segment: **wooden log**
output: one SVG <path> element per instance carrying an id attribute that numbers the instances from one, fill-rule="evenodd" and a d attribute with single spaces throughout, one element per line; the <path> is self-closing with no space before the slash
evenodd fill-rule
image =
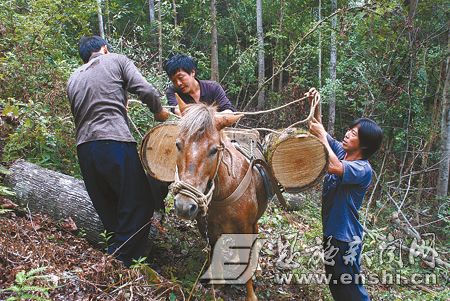
<path id="1" fill-rule="evenodd" d="M 78 229 L 83 229 L 86 239 L 95 245 L 98 245 L 100 241 L 100 234 L 104 229 L 85 188 L 84 182 L 73 177 L 57 172 L 49 170 L 23 160 L 18 160 L 10 167 L 10 174 L 6 175 L 4 182 L 7 186 L 11 187 L 16 194 L 15 201 L 21 205 L 29 208 L 31 212 L 38 212 L 46 214 L 56 221 L 65 219 L 70 217 L 75 223 Z"/>
<path id="2" fill-rule="evenodd" d="M 177 151 L 175 143 L 179 133 L 179 129 L 177 123 L 173 122 L 167 122 L 157 125 L 149 130 L 144 137 L 140 149 L 140 157 L 144 168 L 149 175 L 163 182 L 173 182 L 175 174 L 176 167 Z M 261 151 L 257 148 L 260 140 L 259 131 L 248 129 L 225 128 L 224 133 L 229 139 L 238 143 L 248 154 L 252 154 L 259 158 L 263 158 Z"/>
<path id="3" fill-rule="evenodd" d="M 290 129 L 281 134 L 271 133 L 265 137 L 263 145 L 265 157 L 275 176 L 281 185 L 285 188 L 286 192 L 297 193 L 311 187 L 319 182 L 327 169 L 328 163 L 328 153 L 324 145 L 316 137 L 301 129 Z"/>
<path id="4" fill-rule="evenodd" d="M 163 123 L 152 128 L 147 132 L 143 139 L 140 150 L 140 157 L 144 168 L 149 175 L 161 181 L 168 182 L 174 181 L 176 165 L 177 151 L 175 143 L 178 136 L 179 130 L 177 123 L 166 122 L 168 123 Z"/>

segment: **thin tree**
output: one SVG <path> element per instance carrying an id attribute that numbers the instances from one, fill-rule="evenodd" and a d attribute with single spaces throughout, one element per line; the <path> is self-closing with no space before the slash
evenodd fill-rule
<path id="1" fill-rule="evenodd" d="M 332 26 L 331 32 L 330 55 L 330 76 L 332 87 L 329 102 L 328 130 L 329 135 L 334 135 L 335 114 L 336 106 L 336 93 L 335 89 L 336 77 L 336 58 L 337 54 L 336 41 L 337 17 L 338 16 L 334 15 L 331 22 Z M 337 0 L 332 0 L 331 2 L 332 10 L 333 14 L 337 9 Z"/>
<path id="2" fill-rule="evenodd" d="M 280 20 L 277 38 L 276 39 L 276 45 L 275 50 L 276 48 L 276 54 L 281 55 L 283 47 L 282 46 L 282 40 L 280 43 L 279 35 L 281 35 L 283 29 L 284 13 L 284 6 L 285 2 L 286 1 L 282 0 L 280 2 Z M 283 72 L 280 72 L 278 80 L 278 91 L 281 92 L 283 83 Z M 280 63 L 280 57 L 276 57 L 274 58 L 273 69 L 273 74 L 275 74 L 276 73 L 275 68 L 275 64 L 277 67 Z M 274 90 L 274 86 L 275 76 L 273 76 L 272 83 L 272 90 Z"/>
<path id="3" fill-rule="evenodd" d="M 258 89 L 262 87 L 265 81 L 264 48 L 263 24 L 262 21 L 262 0 L 256 0 L 257 17 L 257 27 L 258 49 Z M 258 101 L 257 108 L 259 110 L 263 109 L 265 105 L 265 91 L 263 87 L 259 93 L 258 97 Z"/>
<path id="4" fill-rule="evenodd" d="M 109 0 L 106 0 L 105 3 L 105 14 L 107 19 L 106 24 L 106 36 L 111 37 L 111 26 L 110 13 L 110 9 Z"/>
<path id="5" fill-rule="evenodd" d="M 149 0 L 149 20 L 150 24 L 153 24 L 155 20 L 155 5 L 154 0 Z"/>
<path id="6" fill-rule="evenodd" d="M 211 80 L 218 81 L 219 81 L 219 71 L 218 52 L 218 48 L 217 25 L 217 19 L 216 0 L 211 0 L 211 8 L 210 6 L 211 14 Z"/>
<path id="7" fill-rule="evenodd" d="M 163 58 L 162 39 L 162 21 L 161 2 L 163 0 L 159 0 L 158 3 L 158 70 L 161 74 L 163 71 Z"/>
<path id="8" fill-rule="evenodd" d="M 172 2 L 172 10 L 174 22 L 174 26 L 177 27 L 177 8 L 176 1 L 174 0 Z"/>
<path id="9" fill-rule="evenodd" d="M 446 197 L 448 194 L 449 174 L 450 154 L 450 105 L 449 96 L 450 74 L 450 57 L 447 55 L 445 84 L 444 84 L 442 104 L 441 129 L 441 160 L 439 166 L 439 173 L 437 187 L 437 195 L 441 197 Z M 447 38 L 449 38 L 447 42 L 448 51 L 450 51 L 450 31 Z"/>
<path id="10" fill-rule="evenodd" d="M 102 12 L 101 5 L 101 0 L 97 0 L 97 9 L 98 17 L 99 31 L 99 35 L 103 38 L 105 38 L 104 28 Z"/>
<path id="11" fill-rule="evenodd" d="M 319 28 L 318 31 L 318 85 L 319 90 L 322 86 L 322 41 L 321 28 Z M 322 18 L 321 11 L 322 5 L 321 0 L 319 0 L 318 7 L 318 22 L 321 22 Z M 319 116 L 321 116 L 322 108 L 322 103 L 320 102 L 318 106 L 318 112 Z"/>

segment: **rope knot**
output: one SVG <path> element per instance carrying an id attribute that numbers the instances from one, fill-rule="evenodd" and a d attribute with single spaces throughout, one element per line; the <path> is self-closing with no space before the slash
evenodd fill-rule
<path id="1" fill-rule="evenodd" d="M 171 192 L 175 196 L 180 194 L 190 198 L 197 203 L 200 209 L 203 217 L 207 212 L 208 206 L 211 200 L 212 194 L 211 192 L 206 195 L 191 185 L 185 182 L 180 181 L 176 181 L 171 184 L 169 188 Z M 212 186 L 212 190 L 214 189 Z"/>

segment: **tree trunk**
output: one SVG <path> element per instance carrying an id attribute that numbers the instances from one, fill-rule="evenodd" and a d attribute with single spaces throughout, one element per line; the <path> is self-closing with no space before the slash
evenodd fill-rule
<path id="1" fill-rule="evenodd" d="M 450 103 L 449 99 L 450 63 L 450 57 L 447 55 L 446 70 L 446 77 L 443 92 L 442 106 L 441 127 L 441 160 L 439 166 L 439 172 L 437 188 L 437 196 L 446 197 L 448 193 L 449 177 L 450 151 L 450 139 L 449 135 L 450 131 Z M 450 32 L 448 35 L 449 38 L 447 42 L 449 51 L 450 49 Z"/>
<path id="2" fill-rule="evenodd" d="M 153 24 L 155 20 L 155 7 L 154 0 L 149 0 L 149 20 L 150 24 Z"/>
<path id="3" fill-rule="evenodd" d="M 277 72 L 276 68 L 279 67 L 280 63 L 280 59 L 282 54 L 282 47 L 280 47 L 280 40 L 278 35 L 281 35 L 283 27 L 284 13 L 284 6 L 285 2 L 286 1 L 282 0 L 280 1 L 279 24 L 278 29 L 278 33 L 275 44 L 275 49 L 273 57 L 272 72 L 272 91 L 276 90 L 275 89 L 276 73 Z M 278 84 L 278 92 L 281 92 L 282 86 L 282 74 L 280 73 Z"/>
<path id="4" fill-rule="evenodd" d="M 86 234 L 86 239 L 90 242 L 97 245 L 100 241 L 100 234 L 104 229 L 98 216 L 86 191 L 83 181 L 74 178 L 54 171 L 48 170 L 23 160 L 18 160 L 10 168 L 11 173 L 6 176 L 4 181 L 6 185 L 10 186 L 16 195 L 16 201 L 23 206 L 27 206 L 31 212 L 40 212 L 48 215 L 55 220 L 59 220 L 71 217 L 79 229 L 83 229 Z"/>
<path id="5" fill-rule="evenodd" d="M 281 92 L 283 87 L 283 73 L 285 72 L 281 71 L 279 74 L 278 89 L 279 92 Z"/>
<path id="6" fill-rule="evenodd" d="M 103 23 L 103 19 L 101 5 L 101 0 L 97 0 L 97 9 L 98 17 L 99 31 L 99 35 L 103 38 L 105 38 L 104 27 Z"/>
<path id="7" fill-rule="evenodd" d="M 161 2 L 163 0 L 159 0 L 158 3 L 158 71 L 161 73 L 163 73 L 163 62 L 162 35 L 162 21 Z"/>
<path id="8" fill-rule="evenodd" d="M 111 37 L 111 30 L 110 13 L 110 9 L 109 0 L 106 0 L 105 3 L 105 14 L 107 19 L 106 24 L 106 35 L 107 37 Z"/>
<path id="9" fill-rule="evenodd" d="M 264 38 L 263 34 L 262 11 L 262 0 L 256 0 L 257 8 L 257 27 L 258 49 L 258 89 L 264 84 L 265 78 L 264 52 Z M 265 90 L 264 88 L 259 91 L 257 109 L 262 110 L 265 105 Z"/>
<path id="10" fill-rule="evenodd" d="M 172 2 L 173 8 L 173 12 L 174 26 L 177 27 L 177 12 L 176 1 L 174 0 Z"/>
<path id="11" fill-rule="evenodd" d="M 217 25 L 217 21 L 216 0 L 211 0 L 211 8 L 210 6 L 211 12 L 211 80 L 218 81 L 219 81 L 219 71 L 218 52 L 218 48 Z"/>
<path id="12" fill-rule="evenodd" d="M 446 65 L 442 62 L 441 64 L 439 78 L 433 105 L 431 115 L 431 124 L 430 131 L 428 136 L 425 140 L 425 144 L 423 150 L 422 160 L 421 165 L 421 170 L 425 170 L 428 165 L 429 155 L 433 145 L 438 135 L 437 129 L 439 128 L 439 115 L 440 113 L 439 96 L 441 88 L 441 84 L 445 79 Z M 424 184 L 424 173 L 421 173 L 417 182 L 416 206 L 417 210 L 420 204 L 421 204 Z M 423 95 L 427 95 L 426 90 Z"/>
<path id="13" fill-rule="evenodd" d="M 318 88 L 319 90 L 322 86 L 322 75 L 321 77 L 322 69 L 322 41 L 321 28 L 319 28 L 318 31 L 318 40 L 319 38 L 318 45 L 318 84 L 319 84 Z M 318 22 L 322 21 L 321 10 L 322 7 L 321 0 L 319 0 L 318 9 Z M 319 116 L 321 116 L 322 108 L 322 103 L 320 102 L 318 106 L 318 112 Z"/>
<path id="14" fill-rule="evenodd" d="M 330 77 L 332 85 L 331 93 L 329 101 L 329 105 L 328 128 L 328 132 L 330 135 L 334 135 L 335 116 L 336 104 L 336 94 L 335 90 L 336 76 L 336 58 L 337 54 L 336 43 L 337 18 L 336 15 L 332 17 L 332 23 L 330 50 Z M 332 5 L 332 14 L 337 10 L 337 0 L 332 0 L 331 7 Z"/>

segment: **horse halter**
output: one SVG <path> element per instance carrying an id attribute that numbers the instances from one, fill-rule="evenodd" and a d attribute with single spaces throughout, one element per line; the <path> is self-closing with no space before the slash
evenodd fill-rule
<path id="1" fill-rule="evenodd" d="M 217 161 L 215 170 L 213 178 L 211 180 L 211 185 L 208 192 L 205 194 L 193 186 L 179 179 L 178 168 L 176 168 L 175 175 L 175 181 L 171 184 L 169 188 L 171 192 L 174 196 L 181 194 L 190 198 L 196 202 L 201 210 L 202 216 L 206 216 L 208 209 L 209 205 L 211 202 L 214 190 L 215 190 L 215 181 L 217 177 L 218 173 L 219 167 L 223 159 L 223 152 L 225 147 L 221 139 L 220 141 L 220 145 L 218 148 L 217 157 Z"/>

